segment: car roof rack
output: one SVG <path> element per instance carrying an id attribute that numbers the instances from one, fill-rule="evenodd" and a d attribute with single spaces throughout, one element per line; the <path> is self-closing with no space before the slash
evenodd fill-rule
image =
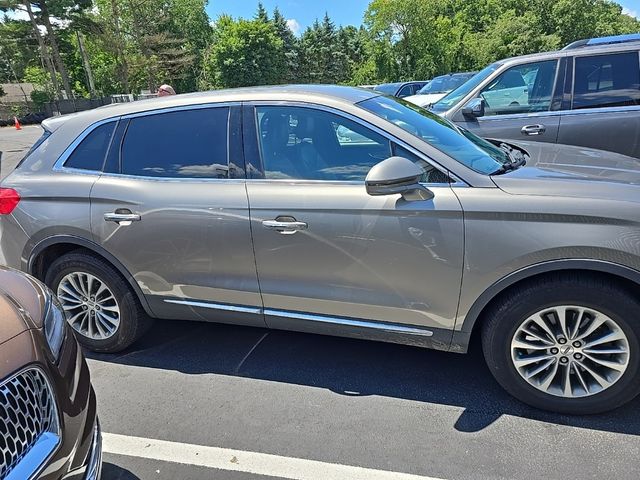
<path id="1" fill-rule="evenodd" d="M 577 40 L 565 46 L 562 50 L 567 50 L 585 47 L 593 46 L 617 44 L 623 43 L 640 42 L 640 33 L 610 36 L 587 39 Z"/>

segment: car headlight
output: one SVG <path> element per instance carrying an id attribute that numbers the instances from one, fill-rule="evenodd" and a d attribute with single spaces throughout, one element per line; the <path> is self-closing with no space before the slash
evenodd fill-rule
<path id="1" fill-rule="evenodd" d="M 44 322 L 44 332 L 49 347 L 57 363 L 65 335 L 66 318 L 63 310 L 58 300 L 55 296 L 51 295 L 47 311 Z"/>

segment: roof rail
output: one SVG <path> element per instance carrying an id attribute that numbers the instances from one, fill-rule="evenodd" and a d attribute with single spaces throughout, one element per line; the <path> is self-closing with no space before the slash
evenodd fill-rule
<path id="1" fill-rule="evenodd" d="M 628 34 L 585 39 L 575 41 L 565 46 L 562 50 L 567 50 L 585 47 L 603 45 L 626 43 L 635 42 L 640 42 L 640 33 L 635 33 L 633 34 Z"/>

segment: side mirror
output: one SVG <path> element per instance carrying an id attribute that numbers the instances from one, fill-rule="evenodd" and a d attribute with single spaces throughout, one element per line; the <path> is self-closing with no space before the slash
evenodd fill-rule
<path id="1" fill-rule="evenodd" d="M 483 117 L 485 114 L 485 100 L 481 98 L 474 98 L 467 103 L 462 109 L 462 113 L 465 117 L 470 118 L 474 118 Z"/>
<path id="2" fill-rule="evenodd" d="M 371 168 L 365 180 L 366 189 L 368 194 L 374 196 L 401 194 L 406 201 L 427 200 L 433 198 L 434 194 L 420 183 L 420 179 L 424 173 L 422 169 L 413 162 L 403 157 L 395 156 L 386 159 Z"/>

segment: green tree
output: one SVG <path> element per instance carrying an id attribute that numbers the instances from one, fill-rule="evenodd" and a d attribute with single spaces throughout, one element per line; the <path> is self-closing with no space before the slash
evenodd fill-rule
<path id="1" fill-rule="evenodd" d="M 298 70 L 299 66 L 298 54 L 298 49 L 299 43 L 297 39 L 287 23 L 285 18 L 276 6 L 273 13 L 273 17 L 272 21 L 278 36 L 283 41 L 283 47 L 286 59 L 286 72 L 285 81 L 290 82 L 295 82 L 297 79 L 299 74 Z"/>
<path id="2" fill-rule="evenodd" d="M 200 87 L 207 88 L 238 87 L 245 86 L 277 84 L 283 82 L 286 77 L 286 58 L 282 39 L 278 35 L 275 27 L 271 22 L 266 23 L 260 20 L 234 20 L 227 16 L 223 16 L 218 19 L 214 33 L 214 42 L 205 54 L 204 65 L 204 73 Z"/>

